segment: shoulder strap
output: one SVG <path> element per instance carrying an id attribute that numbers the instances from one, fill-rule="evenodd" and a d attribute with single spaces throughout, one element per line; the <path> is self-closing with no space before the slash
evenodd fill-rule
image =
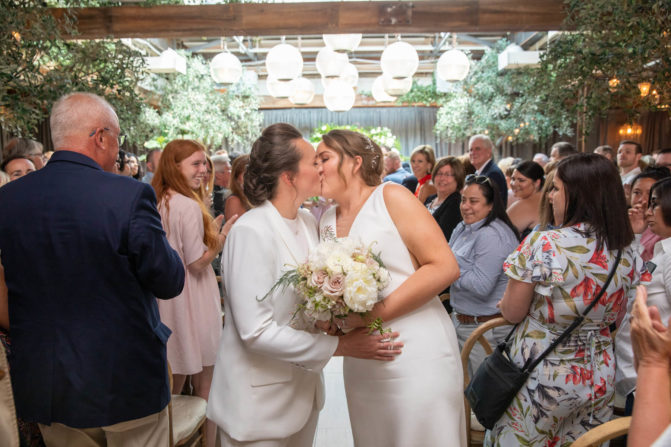
<path id="1" fill-rule="evenodd" d="M 527 372 L 531 372 L 539 363 L 563 341 L 571 334 L 573 330 L 583 322 L 585 317 L 601 298 L 609 285 L 616 271 L 621 259 L 622 249 L 619 249 L 617 255 L 615 262 L 601 290 L 584 311 L 581 315 L 579 315 L 565 331 L 558 337 L 552 343 L 539 357 L 532 361 L 531 358 L 527 361 L 523 369 Z"/>

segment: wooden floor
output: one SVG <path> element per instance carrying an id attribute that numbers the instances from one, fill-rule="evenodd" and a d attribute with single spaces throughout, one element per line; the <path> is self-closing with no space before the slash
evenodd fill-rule
<path id="1" fill-rule="evenodd" d="M 345 395 L 342 369 L 343 357 L 333 357 L 324 369 L 324 375 L 326 390 L 326 402 L 324 407 L 320 414 L 314 446 L 316 447 L 353 447 L 353 443 Z"/>

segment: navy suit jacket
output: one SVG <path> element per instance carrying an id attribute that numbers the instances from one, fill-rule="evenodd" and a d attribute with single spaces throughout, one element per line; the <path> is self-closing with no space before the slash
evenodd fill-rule
<path id="1" fill-rule="evenodd" d="M 481 174 L 487 177 L 497 185 L 501 196 L 503 201 L 503 206 L 505 210 L 507 207 L 507 200 L 508 192 L 507 183 L 504 175 L 493 160 L 494 159 L 490 159 L 485 166 Z"/>
<path id="2" fill-rule="evenodd" d="M 184 266 L 165 238 L 152 187 L 133 179 L 104 172 L 92 159 L 72 151 L 56 151 L 46 167 L 0 188 L 0 256 L 4 266 L 9 295 L 12 382 L 18 415 L 25 420 L 48 424 L 56 422 L 79 428 L 104 426 L 149 415 L 163 409 L 170 399 L 165 344 L 171 332 L 160 320 L 155 297 L 170 298 L 180 294 L 184 281 Z"/>

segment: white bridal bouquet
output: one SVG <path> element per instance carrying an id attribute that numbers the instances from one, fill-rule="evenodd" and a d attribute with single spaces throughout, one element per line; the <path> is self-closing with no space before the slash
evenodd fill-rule
<path id="1" fill-rule="evenodd" d="M 379 256 L 372 252 L 372 247 L 350 238 L 343 238 L 323 241 L 309 254 L 307 261 L 286 272 L 275 284 L 264 299 L 279 287 L 284 288 L 291 284 L 304 300 L 299 304 L 291 324 L 304 330 L 314 326 L 315 321 L 332 321 L 336 318 L 344 318 L 351 312 L 362 314 L 371 310 L 380 299 L 380 292 L 388 285 L 390 277 Z M 378 318 L 368 326 L 372 330 L 377 330 L 382 334 L 390 331 L 382 328 L 382 320 Z"/>

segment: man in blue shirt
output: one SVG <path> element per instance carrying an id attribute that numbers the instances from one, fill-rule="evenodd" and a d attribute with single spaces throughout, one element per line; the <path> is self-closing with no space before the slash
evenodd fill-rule
<path id="1" fill-rule="evenodd" d="M 391 181 L 395 183 L 402 184 L 405 178 L 411 175 L 411 173 L 405 170 L 401 165 L 400 153 L 395 149 L 389 149 L 385 155 L 385 171 L 386 175 L 383 179 L 384 182 Z"/>

